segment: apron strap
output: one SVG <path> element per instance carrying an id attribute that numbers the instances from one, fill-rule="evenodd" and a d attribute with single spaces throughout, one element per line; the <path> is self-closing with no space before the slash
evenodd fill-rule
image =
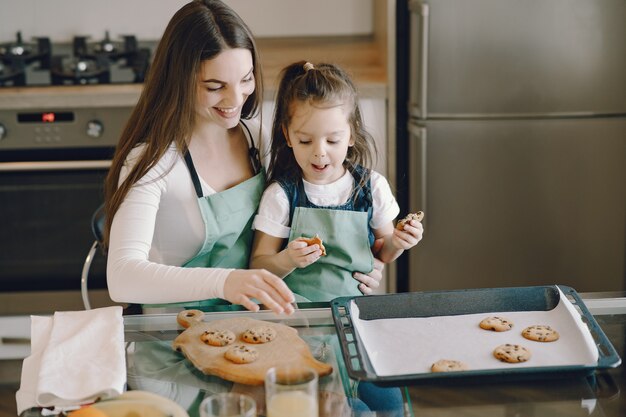
<path id="1" fill-rule="evenodd" d="M 249 155 L 250 159 L 255 175 L 259 173 L 261 169 L 262 164 L 261 164 L 259 152 L 253 141 L 251 132 L 246 124 L 242 120 L 240 123 L 244 128 L 244 132 L 247 133 L 246 137 L 248 141 L 249 145 Z"/>
<path id="2" fill-rule="evenodd" d="M 248 153 L 255 176 L 261 171 L 261 163 L 258 149 L 255 147 L 250 130 L 242 120 L 240 123 L 244 128 L 244 134 L 249 145 L 249 149 Z M 189 150 L 188 149 L 184 155 L 184 159 L 187 166 L 198 198 L 202 198 L 204 194 L 203 193 L 199 177 L 196 170 Z"/>
<path id="3" fill-rule="evenodd" d="M 198 198 L 203 197 L 203 193 L 199 178 L 196 170 L 189 150 L 188 149 L 184 156 L 184 159 L 190 173 L 191 178 Z"/>

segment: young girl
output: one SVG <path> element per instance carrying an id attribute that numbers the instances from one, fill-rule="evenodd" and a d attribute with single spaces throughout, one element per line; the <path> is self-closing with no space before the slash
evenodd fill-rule
<path id="1" fill-rule="evenodd" d="M 411 220 L 402 231 L 394 228 L 393 221 L 400 211 L 385 177 L 370 169 L 372 161 L 371 148 L 375 147 L 372 137 L 364 128 L 358 103 L 357 91 L 346 72 L 334 65 L 299 62 L 284 68 L 279 88 L 272 131 L 272 141 L 268 180 L 269 186 L 264 193 L 252 227 L 256 229 L 250 267 L 266 269 L 283 278 L 294 294 L 312 301 L 326 301 L 339 296 L 359 295 L 364 291 L 352 277 L 352 271 L 371 271 L 373 263 L 371 247 L 375 239 L 383 238 L 383 245 L 377 257 L 385 263 L 393 261 L 404 251 L 416 245 L 422 238 L 423 228 L 420 222 Z M 304 239 L 319 235 L 325 248 L 324 255 L 320 244 L 308 245 Z"/>

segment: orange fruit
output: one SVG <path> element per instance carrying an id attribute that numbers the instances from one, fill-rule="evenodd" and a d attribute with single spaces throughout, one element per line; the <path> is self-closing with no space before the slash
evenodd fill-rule
<path id="1" fill-rule="evenodd" d="M 108 417 L 108 415 L 101 410 L 95 407 L 91 406 L 85 406 L 69 413 L 67 417 Z"/>

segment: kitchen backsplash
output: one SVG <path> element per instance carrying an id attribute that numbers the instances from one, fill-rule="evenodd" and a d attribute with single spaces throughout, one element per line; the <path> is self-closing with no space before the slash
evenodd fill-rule
<path id="1" fill-rule="evenodd" d="M 109 31 L 112 37 L 127 34 L 135 34 L 139 39 L 152 40 L 159 39 L 170 17 L 186 0 L 110 0 L 106 1 L 64 0 L 0 0 L 0 43 L 14 40 L 17 31 L 21 31 L 26 41 L 35 36 L 48 36 L 54 41 L 69 41 L 77 34 L 90 36 L 95 40 L 101 39 L 105 31 Z M 257 37 L 316 36 L 335 36 L 372 34 L 373 28 L 373 0 L 317 0 L 313 1 L 297 0 L 226 0 L 245 20 Z"/>

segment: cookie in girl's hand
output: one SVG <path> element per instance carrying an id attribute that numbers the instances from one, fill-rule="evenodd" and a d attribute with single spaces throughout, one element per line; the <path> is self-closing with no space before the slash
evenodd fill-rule
<path id="1" fill-rule="evenodd" d="M 424 217 L 424 212 L 420 211 L 419 211 L 415 213 L 410 213 L 402 219 L 398 221 L 396 225 L 396 229 L 400 230 L 404 230 L 404 225 L 412 220 L 421 221 Z"/>
<path id="2" fill-rule="evenodd" d="M 306 245 L 308 246 L 312 246 L 310 245 L 318 244 L 322 252 L 322 256 L 326 256 L 326 251 L 321 238 L 317 234 L 313 237 L 312 238 L 308 238 L 302 237 L 301 240 L 308 244 Z"/>

